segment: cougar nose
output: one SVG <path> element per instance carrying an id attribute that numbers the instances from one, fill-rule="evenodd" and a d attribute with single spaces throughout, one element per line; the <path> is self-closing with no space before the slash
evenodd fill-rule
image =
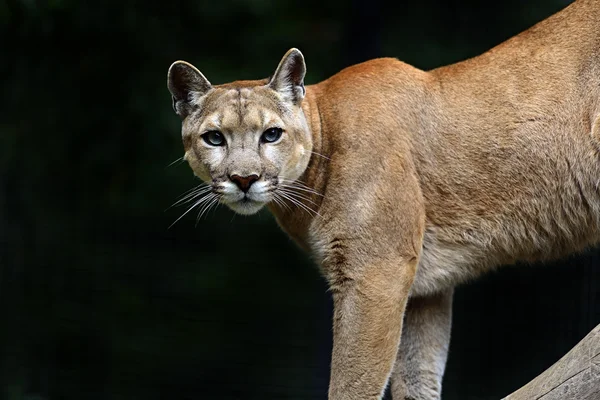
<path id="1" fill-rule="evenodd" d="M 250 186 L 259 179 L 259 176 L 255 174 L 243 177 L 235 174 L 230 176 L 231 181 L 232 181 L 245 193 L 249 190 Z"/>

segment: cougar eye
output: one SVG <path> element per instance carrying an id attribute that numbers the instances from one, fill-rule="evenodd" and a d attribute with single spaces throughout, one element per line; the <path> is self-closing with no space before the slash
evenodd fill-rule
<path id="1" fill-rule="evenodd" d="M 214 146 L 223 146 L 225 143 L 225 139 L 223 135 L 223 134 L 218 131 L 210 131 L 201 135 L 204 141 L 208 144 Z"/>
<path id="2" fill-rule="evenodd" d="M 275 142 L 282 136 L 283 130 L 284 129 L 278 128 L 269 128 L 262 134 L 261 138 L 261 142 L 266 143 L 271 143 Z"/>

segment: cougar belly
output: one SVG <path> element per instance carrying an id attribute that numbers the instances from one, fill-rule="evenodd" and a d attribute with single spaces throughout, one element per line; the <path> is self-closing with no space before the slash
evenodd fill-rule
<path id="1" fill-rule="evenodd" d="M 540 208 L 544 208 L 543 212 L 537 209 L 530 213 L 525 213 L 525 207 L 519 208 L 520 214 L 511 216 L 499 214 L 496 219 L 475 224 L 486 228 L 478 229 L 466 228 L 460 223 L 444 229 L 431 225 L 426 228 L 417 272 L 411 291 L 411 296 L 423 296 L 433 294 L 478 277 L 484 273 L 502 265 L 509 265 L 519 261 L 534 262 L 555 260 L 599 243 L 600 235 L 598 204 L 571 196 L 561 199 L 558 195 L 556 199 L 540 198 L 529 200 Z"/>
<path id="2" fill-rule="evenodd" d="M 411 296 L 421 296 L 430 295 L 455 286 L 470 279 L 477 277 L 490 268 L 490 261 L 486 259 L 483 249 L 479 249 L 475 243 L 454 243 L 442 240 L 435 228 L 430 227 L 425 232 L 422 250 L 416 276 L 411 289 Z"/>

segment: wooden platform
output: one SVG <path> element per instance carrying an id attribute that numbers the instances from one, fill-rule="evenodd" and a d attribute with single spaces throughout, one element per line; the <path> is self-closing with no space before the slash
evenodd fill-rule
<path id="1" fill-rule="evenodd" d="M 600 325 L 598 325 L 568 353 L 548 369 L 520 389 L 504 398 L 503 400 L 600 400 Z"/>

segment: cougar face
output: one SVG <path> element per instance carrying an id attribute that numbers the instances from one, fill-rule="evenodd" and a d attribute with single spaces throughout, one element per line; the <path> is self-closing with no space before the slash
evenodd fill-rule
<path id="1" fill-rule="evenodd" d="M 174 110 L 183 118 L 182 133 L 185 152 L 184 156 L 195 174 L 212 187 L 210 191 L 221 201 L 237 213 L 247 215 L 255 213 L 271 201 L 278 201 L 278 190 L 287 183 L 291 183 L 300 177 L 306 168 L 310 159 L 312 148 L 311 135 L 301 105 L 305 92 L 303 84 L 305 69 L 303 56 L 298 50 L 292 49 L 283 58 L 271 80 L 255 81 L 240 81 L 214 87 L 194 66 L 181 61 L 174 63 L 169 70 L 168 85 L 172 95 Z"/>

